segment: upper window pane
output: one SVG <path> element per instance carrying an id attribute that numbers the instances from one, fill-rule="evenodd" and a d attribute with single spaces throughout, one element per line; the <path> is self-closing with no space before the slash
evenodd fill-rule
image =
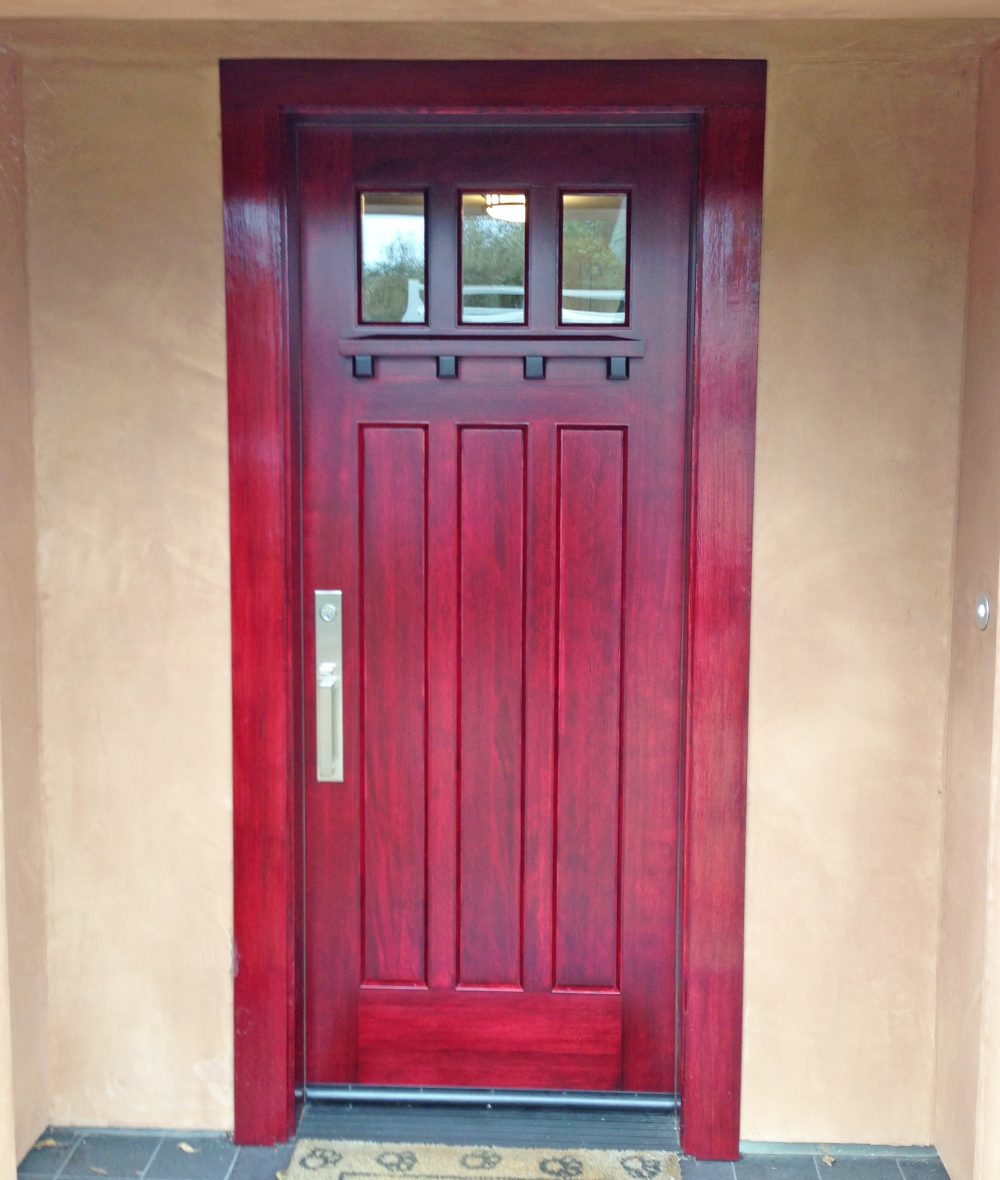
<path id="1" fill-rule="evenodd" d="M 526 323 L 525 258 L 527 199 L 524 192 L 512 193 L 466 193 L 462 195 L 461 215 L 462 324 L 522 324 Z"/>
<path id="2" fill-rule="evenodd" d="M 365 323 L 409 323 L 422 324 L 426 322 L 426 265 L 425 194 L 421 192 L 367 192 L 360 195 L 361 321 Z"/>
<path id="3" fill-rule="evenodd" d="M 629 219 L 627 193 L 564 193 L 562 197 L 561 306 L 560 324 L 624 324 L 627 320 L 628 291 L 627 276 Z"/>

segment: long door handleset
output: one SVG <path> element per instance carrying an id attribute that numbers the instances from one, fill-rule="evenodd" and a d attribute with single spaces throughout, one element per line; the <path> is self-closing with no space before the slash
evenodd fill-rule
<path id="1" fill-rule="evenodd" d="M 342 591 L 316 590 L 315 595 L 316 718 L 317 781 L 322 782 L 344 782 L 343 721 L 343 694 Z"/>

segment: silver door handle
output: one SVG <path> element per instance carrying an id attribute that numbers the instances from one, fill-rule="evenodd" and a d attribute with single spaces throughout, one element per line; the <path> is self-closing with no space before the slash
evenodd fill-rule
<path id="1" fill-rule="evenodd" d="M 316 590 L 315 596 L 316 708 L 317 780 L 321 782 L 344 782 L 342 661 L 342 591 Z"/>

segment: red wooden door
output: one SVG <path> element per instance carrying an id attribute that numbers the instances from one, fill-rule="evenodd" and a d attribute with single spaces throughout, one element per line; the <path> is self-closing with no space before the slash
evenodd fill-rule
<path id="1" fill-rule="evenodd" d="M 317 125 L 300 128 L 297 145 L 301 307 L 306 799 L 306 1074 L 308 1082 L 672 1091 L 675 1085 L 675 940 L 690 257 L 695 168 L 691 127 L 674 126 L 417 126 L 391 129 Z M 317 782 L 313 593 L 343 591 L 343 782 Z"/>

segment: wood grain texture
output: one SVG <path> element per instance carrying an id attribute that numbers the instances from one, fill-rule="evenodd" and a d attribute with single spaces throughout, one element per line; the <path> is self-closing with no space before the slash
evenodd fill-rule
<path id="1" fill-rule="evenodd" d="M 361 976 L 403 992 L 425 983 L 440 1003 L 462 990 L 529 989 L 550 998 L 574 988 L 584 1007 L 629 978 L 621 1016 L 629 1032 L 623 1085 L 672 1089 L 678 738 L 689 250 L 694 126 L 605 130 L 492 129 L 490 138 L 463 129 L 352 131 L 310 126 L 299 135 L 301 215 L 306 583 L 353 587 L 363 569 L 361 672 L 365 702 L 358 757 L 383 761 L 389 788 L 379 800 L 366 785 L 357 805 L 367 864 L 371 831 L 378 831 L 382 865 L 373 882 L 365 866 L 365 939 L 370 943 L 372 888 L 384 918 L 386 955 L 411 956 L 420 939 L 420 880 L 410 867 L 426 863 L 426 935 L 431 971 Z M 476 181 L 491 188 L 504 169 L 533 177 L 531 209 L 550 211 L 529 229 L 531 275 L 556 270 L 561 183 L 632 185 L 647 248 L 635 264 L 635 325 L 652 341 L 623 390 L 587 359 L 555 358 L 548 381 L 525 383 L 517 353 L 464 357 L 457 379 L 441 381 L 412 349 L 380 355 L 371 378 L 355 380 L 344 353 L 355 302 L 339 276 L 352 273 L 353 236 L 330 229 L 348 223 L 354 189 L 428 187 L 431 241 L 455 238 L 459 185 Z M 309 876 L 308 911 L 309 1078 L 320 1083 L 355 1079 L 361 1056 L 334 1048 L 351 1030 L 359 985 L 336 962 L 339 951 L 354 959 L 353 889 L 337 886 L 324 847 L 342 850 L 352 813 L 331 807 L 318 788 L 308 799 Z M 413 463 L 401 452 L 353 477 L 352 431 L 371 437 L 427 433 L 427 491 L 404 477 Z M 409 713 L 422 667 L 429 704 L 425 813 L 418 816 L 416 719 Z M 427 531 L 427 628 L 415 594 L 407 627 L 396 622 L 405 587 L 420 581 L 409 556 L 420 529 Z M 454 306 L 431 297 L 429 329 L 439 342 L 458 340 Z M 535 602 L 545 603 L 534 680 L 526 678 L 529 617 Z M 546 760 L 529 758 L 527 733 L 536 716 L 552 726 Z M 489 1086 L 505 1063 L 480 1055 L 476 1083 Z M 625 525 L 630 495 L 642 506 L 634 539 Z M 345 693 L 357 692 L 353 657 L 345 654 Z M 641 439 L 638 464 L 628 464 L 627 432 Z M 367 668 L 370 642 L 381 650 L 377 677 Z M 366 570 L 375 550 L 381 572 L 373 590 Z M 340 521 L 353 515 L 360 525 L 357 543 Z"/>
<path id="2" fill-rule="evenodd" d="M 459 919 L 458 901 L 459 847 L 456 836 L 459 820 L 459 695 L 458 666 L 460 600 L 455 586 L 459 559 L 459 452 L 454 424 L 446 417 L 430 422 L 430 446 L 433 459 L 429 469 L 431 535 L 429 548 L 431 609 L 428 636 L 430 648 L 441 668 L 447 668 L 451 674 L 429 676 L 429 710 L 433 735 L 428 754 L 429 789 L 428 800 L 428 930 L 431 988 L 451 989 L 456 985 L 459 966 L 455 940 Z"/>
<path id="3" fill-rule="evenodd" d="M 342 589 L 344 663 L 352 668 L 356 684 L 360 684 L 363 594 L 360 561 L 341 562 L 341 554 L 356 556 L 362 528 L 362 437 L 357 425 L 340 420 L 336 436 L 318 439 L 309 431 L 301 431 L 302 474 L 300 531 L 308 528 L 314 519 L 321 525 L 323 544 L 297 553 L 304 574 L 299 604 L 305 621 L 303 651 L 314 651 L 313 589 Z M 345 781 L 335 787 L 316 781 L 314 757 L 304 763 L 306 810 L 313 826 L 300 822 L 305 836 L 304 876 L 319 893 L 341 898 L 340 908 L 326 915 L 325 939 L 305 938 L 305 979 L 314 974 L 353 998 L 364 971 L 359 923 L 364 907 L 362 852 L 357 820 L 361 803 L 362 780 L 360 760 L 354 752 L 346 761 Z M 341 184 L 343 199 L 337 207 L 347 211 L 343 224 L 329 216 L 318 226 L 297 223 L 297 202 L 288 206 L 300 247 L 289 254 L 298 260 L 298 317 L 303 338 L 314 332 L 309 309 L 319 306 L 323 320 L 334 310 L 347 315 L 353 291 L 334 273 L 312 264 L 329 240 L 352 232 L 351 192 L 341 179 L 350 159 L 349 137 L 326 137 L 327 150 L 321 159 L 311 159 L 318 169 L 300 168 L 298 181 L 303 194 Z M 309 1030 L 306 1075 L 319 1070 L 330 1076 L 347 1076 L 356 1069 L 356 998 L 331 1006 L 328 989 L 305 988 L 306 1026 Z M 343 695 L 345 751 L 359 750 L 363 721 L 361 692 Z M 299 351 L 298 380 L 329 383 L 333 358 L 319 357 L 310 367 Z M 304 710 L 305 747 L 312 752 L 316 749 L 315 708 Z M 334 465 L 325 460 L 331 450 L 344 457 L 345 461 Z M 325 833 L 321 841 L 313 837 L 316 829 Z"/>
<path id="4" fill-rule="evenodd" d="M 458 982 L 463 985 L 521 985 L 522 977 L 524 726 L 525 479 L 525 429 L 464 427 L 459 432 L 460 562 L 458 591 L 460 599 L 458 667 L 460 744 L 459 777 L 460 808 Z"/>
<path id="5" fill-rule="evenodd" d="M 706 114 L 702 128 L 702 264 L 697 303 L 696 378 L 689 562 L 689 639 L 687 657 L 685 835 L 682 894 L 683 957 L 682 1034 L 682 1147 L 693 1156 L 718 1159 L 738 1159 L 742 1012 L 747 737 L 754 435 L 764 123 L 760 110 L 728 110 Z"/>
<path id="6" fill-rule="evenodd" d="M 557 697 L 555 800 L 555 959 L 553 975 L 557 987 L 618 987 L 621 771 L 621 718 L 623 571 L 626 501 L 626 443 L 623 429 L 564 429 L 559 430 Z"/>
<path id="7" fill-rule="evenodd" d="M 602 1090 L 613 1089 L 621 1085 L 621 1000 L 619 995 L 579 996 L 570 994 L 551 996 L 504 992 L 438 994 L 423 992 L 404 993 L 365 989 L 361 996 L 359 1016 L 359 1080 L 376 1084 Z"/>
<path id="8" fill-rule="evenodd" d="M 587 356 L 605 358 L 609 355 L 640 357 L 645 355 L 645 342 L 603 329 L 568 328 L 566 336 L 554 339 L 544 331 L 530 328 L 508 336 L 483 339 L 457 333 L 446 335 L 415 331 L 404 325 L 399 336 L 387 338 L 384 333 L 369 332 L 359 326 L 357 337 L 340 338 L 337 350 L 344 356 L 371 355 L 375 358 L 389 356 L 420 356 L 435 358 L 449 349 L 448 355 L 493 357 L 534 355 L 575 358 Z"/>
<path id="9" fill-rule="evenodd" d="M 231 593 L 233 656 L 235 1127 L 236 1142 L 274 1143 L 287 1139 L 294 1130 L 295 1049 L 301 993 L 296 946 L 294 818 L 298 793 L 294 786 L 295 706 L 292 676 L 294 626 L 288 600 L 294 591 L 291 537 L 291 489 L 297 481 L 297 467 L 291 442 L 283 199 L 284 141 L 275 111 L 258 108 L 224 112 L 225 246 L 229 398 Z"/>
<path id="10" fill-rule="evenodd" d="M 764 65 L 760 63 L 366 63 L 225 62 L 222 77 L 229 364 L 233 603 L 235 916 L 236 1132 L 238 1142 L 273 1142 L 292 1133 L 303 993 L 296 965 L 299 866 L 296 829 L 300 792 L 294 618 L 308 588 L 296 586 L 298 516 L 294 402 L 288 377 L 297 359 L 286 294 L 286 228 L 295 211 L 286 199 L 285 126 L 293 112 L 389 116 L 507 111 L 526 118 L 632 111 L 696 115 L 701 138 L 697 340 L 694 352 L 690 543 L 687 565 L 689 624 L 683 884 L 683 1099 L 685 1148 L 697 1156 L 731 1158 L 738 1142 L 749 553 Z M 552 932 L 540 900 L 552 891 L 551 867 L 536 854 L 552 837 L 544 770 L 553 757 L 554 705 L 541 694 L 525 720 L 525 987 L 550 987 Z M 431 863 L 454 859 L 454 790 L 446 781 L 457 755 L 455 682 L 432 677 L 427 695 L 435 736 L 428 755 L 432 818 L 426 835 Z M 411 390 L 410 421 L 429 423 L 430 448 L 438 454 L 427 476 L 429 512 L 446 534 L 457 529 L 456 449 L 441 445 L 450 429 L 427 413 L 441 387 L 401 372 L 395 386 Z M 625 758 L 660 776 L 672 754 L 661 733 L 634 725 L 632 701 L 641 699 L 663 642 L 655 639 L 626 664 L 623 692 Z M 672 988 L 663 987 L 657 1007 L 621 1017 L 623 1066 L 636 1088 L 670 1088 L 668 1079 L 636 1068 L 671 1036 Z M 668 841 L 649 841 L 646 832 L 668 830 L 670 811 L 655 797 L 642 807 L 623 807 L 622 874 L 654 880 L 672 855 Z M 529 466 L 541 476 L 528 490 L 527 543 L 554 548 L 555 433 L 536 430 L 527 441 Z M 666 935 L 641 936 L 662 897 L 640 888 L 633 913 L 622 913 L 623 980 L 661 977 Z M 455 875 L 430 871 L 429 978 L 443 987 L 454 981 Z M 530 588 L 525 605 L 526 691 L 537 695 L 547 676 L 546 637 L 554 632 L 555 593 L 551 577 Z M 325 884 L 359 908 L 357 854 L 349 840 L 319 856 L 315 847 L 305 851 Z M 309 1051 L 341 1077 L 356 1069 L 344 1028 L 329 1020 L 326 1040 Z M 305 783 L 311 805 L 335 831 L 358 804 L 356 783 L 337 797 Z M 311 968 L 357 981 L 360 965 L 349 951 L 338 955 L 327 947 L 307 947 Z M 455 668 L 456 602 L 430 614 L 429 633 Z M 429 548 L 429 584 L 446 583 L 458 554 L 446 544 Z M 652 592 L 626 613 L 625 628 L 649 628 L 665 598 Z M 485 385 L 475 357 L 468 362 L 473 414 L 488 414 Z M 630 447 L 630 466 L 652 462 L 668 436 L 650 430 L 650 448 Z M 535 306 L 555 280 L 536 269 L 528 271 Z M 359 619 L 345 606 L 345 644 L 359 642 Z M 359 743 L 360 714 L 347 708 L 345 741 Z M 593 417 L 587 397 L 567 396 L 574 413 Z M 347 542 L 358 521 L 349 515 L 338 542 Z M 309 994 L 310 1013 L 324 1010 L 325 997 Z M 447 252 L 448 231 L 439 224 L 432 234 Z M 584 362 L 550 361 L 556 374 Z M 651 339 L 656 326 L 636 327 L 633 336 Z M 635 521 L 657 508 L 635 504 Z M 353 1025 L 360 994 L 343 1017 Z M 326 479 L 324 496 L 344 491 Z M 663 733 L 677 722 L 666 712 Z"/>
<path id="11" fill-rule="evenodd" d="M 362 980 L 405 994 L 425 985 L 441 1005 L 468 992 L 529 989 L 559 1011 L 561 992 L 574 988 L 583 1007 L 630 981 L 621 1006 L 629 1034 L 618 1084 L 673 1088 L 676 836 L 689 253 L 695 140 L 691 122 L 658 129 L 493 129 L 489 137 L 457 127 L 371 133 L 312 125 L 299 131 L 303 349 L 304 567 L 306 585 L 345 587 L 345 621 L 358 592 L 362 599 L 360 646 L 345 640 L 345 694 L 363 694 L 362 722 L 348 736 L 341 807 L 319 783 L 307 801 L 309 1079 L 317 1083 L 355 1080 L 363 1065 L 356 1021 Z M 532 209 L 550 212 L 528 230 L 531 274 L 557 270 L 560 183 L 631 185 L 648 249 L 635 265 L 635 325 L 651 342 L 624 388 L 607 380 L 600 358 L 555 357 L 546 382 L 525 382 L 518 352 L 464 356 L 457 379 L 438 380 L 422 349 L 380 354 L 372 377 L 355 380 L 343 344 L 357 301 L 343 276 L 353 273 L 353 235 L 330 228 L 349 226 L 355 189 L 427 187 L 431 242 L 456 237 L 457 191 L 471 176 L 489 192 L 511 170 L 533 177 Z M 364 845 L 364 975 L 353 978 L 341 962 L 357 959 L 356 894 L 334 861 L 352 862 L 351 829 Z M 429 329 L 446 351 L 468 335 L 451 301 L 431 296 Z M 399 442 L 422 433 L 427 436 L 426 487 L 417 477 L 419 458 Z M 426 682 L 426 779 L 416 702 Z M 369 772 L 359 795 L 354 767 L 360 762 L 387 785 L 374 792 Z M 368 459 L 369 439 L 397 439 L 374 465 Z M 349 509 L 358 480 L 363 491 L 355 538 Z M 625 524 L 630 496 L 640 508 L 634 539 Z M 626 436 L 640 439 L 637 464 L 630 464 Z M 364 441 L 359 468 L 350 440 L 357 431 Z M 377 915 L 378 972 L 369 953 Z M 551 727 L 543 756 L 537 717 Z M 378 869 L 372 872 L 371 833 L 377 833 Z M 432 284 L 444 282 L 431 248 Z M 315 711 L 308 678 L 306 717 Z M 489 339 L 511 344 L 506 328 Z M 383 1054 L 387 1079 L 399 1073 Z"/>
<path id="12" fill-rule="evenodd" d="M 362 643 L 359 665 L 362 688 L 363 776 L 361 815 L 363 820 L 364 978 L 367 982 L 419 984 L 426 981 L 426 939 L 427 651 L 426 551 L 427 527 L 426 430 L 412 426 L 367 426 L 361 428 L 361 561 Z"/>
<path id="13" fill-rule="evenodd" d="M 612 110 L 627 112 L 699 113 L 707 108 L 727 106 L 764 107 L 765 63 L 757 61 L 590 61 L 583 63 L 562 60 L 445 62 L 405 61 L 326 62 L 299 60 L 248 61 L 234 60 L 222 62 L 226 107 L 281 108 L 310 112 L 353 111 L 363 114 L 479 113 L 494 111 L 591 113 Z"/>

